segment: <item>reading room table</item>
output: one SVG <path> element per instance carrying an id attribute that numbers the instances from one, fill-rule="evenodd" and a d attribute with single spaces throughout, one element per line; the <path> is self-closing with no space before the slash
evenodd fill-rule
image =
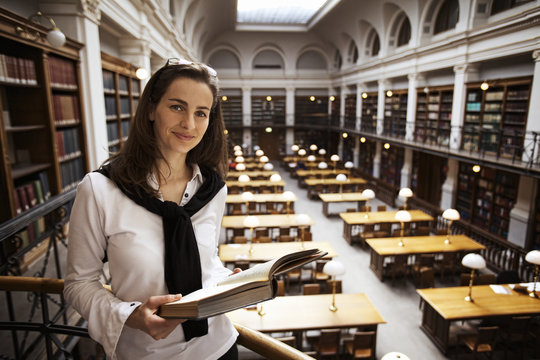
<path id="1" fill-rule="evenodd" d="M 350 175 L 350 170 L 346 169 L 340 169 L 336 171 L 332 169 L 313 169 L 305 170 L 301 169 L 296 171 L 297 179 L 299 187 L 305 187 L 305 181 L 307 177 L 326 178 L 335 178 L 339 174 L 344 174 L 348 176 Z"/>
<path id="2" fill-rule="evenodd" d="M 365 201 L 370 199 L 363 196 L 361 192 L 353 192 L 349 193 L 323 193 L 319 194 L 319 197 L 322 201 L 322 210 L 323 214 L 327 217 L 331 215 L 328 209 L 330 203 L 347 202 L 357 202 L 357 209 L 360 211 L 361 206 Z"/>
<path id="3" fill-rule="evenodd" d="M 232 321 L 261 332 L 283 332 L 292 331 L 296 333 L 298 348 L 301 349 L 302 331 L 321 329 L 336 328 L 340 329 L 359 328 L 376 331 L 379 324 L 385 324 L 384 320 L 367 296 L 361 292 L 356 294 L 335 294 L 335 305 L 339 309 L 335 312 L 328 310 L 333 298 L 331 294 L 301 296 L 282 296 L 262 303 L 265 314 L 264 316 L 258 315 L 257 310 L 252 310 L 248 308 L 238 309 L 227 314 Z"/>
<path id="4" fill-rule="evenodd" d="M 344 238 L 351 244 L 352 242 L 352 231 L 354 226 L 359 226 L 386 223 L 398 223 L 400 222 L 394 218 L 397 211 L 379 211 L 375 212 L 355 212 L 339 213 L 344 222 L 343 233 Z M 432 216 L 420 210 L 408 210 L 411 216 L 411 220 L 410 223 L 423 222 L 428 222 L 433 220 Z"/>
<path id="5" fill-rule="evenodd" d="M 328 253 L 323 259 L 332 259 L 338 255 L 330 243 L 321 241 L 309 241 L 303 243 L 303 248 L 301 242 L 285 242 L 263 243 L 253 243 L 253 251 L 250 255 L 249 251 L 250 245 L 248 244 L 219 244 L 219 257 L 223 263 L 228 264 L 238 261 L 263 262 L 269 261 L 287 254 L 298 251 L 315 248 Z"/>
<path id="6" fill-rule="evenodd" d="M 227 175 L 227 180 L 234 180 L 238 179 L 239 176 L 244 174 L 247 175 L 251 178 L 264 177 L 268 179 L 273 175 L 275 174 L 279 174 L 279 172 L 278 171 L 270 170 L 255 170 L 251 171 L 229 171 Z"/>
<path id="7" fill-rule="evenodd" d="M 479 285 L 472 288 L 472 297 L 475 302 L 469 302 L 464 300 L 469 290 L 468 286 L 459 287 L 420 289 L 416 291 L 424 302 L 421 328 L 439 348 L 443 353 L 447 352 L 450 346 L 454 345 L 450 340 L 450 326 L 452 322 L 475 319 L 502 318 L 527 315 L 536 316 L 540 315 L 540 300 L 515 291 L 507 285 Z"/>
<path id="8" fill-rule="evenodd" d="M 450 252 L 470 252 L 484 250 L 485 246 L 478 243 L 465 235 L 450 235 L 450 244 L 445 244 L 446 235 L 420 236 L 409 236 L 403 238 L 404 246 L 398 246 L 399 237 L 385 238 L 372 238 L 365 241 L 371 247 L 370 266 L 371 270 L 376 274 L 378 278 L 382 281 L 385 275 L 385 267 L 384 269 L 385 258 L 397 255 L 407 255 L 432 254 Z"/>
<path id="9" fill-rule="evenodd" d="M 362 178 L 351 178 L 346 179 L 345 181 L 339 181 L 334 178 L 326 179 L 306 179 L 304 180 L 307 186 L 308 198 L 311 198 L 319 194 L 315 189 L 316 185 L 321 185 L 326 192 L 329 186 L 336 186 L 340 187 L 347 186 L 355 186 L 358 190 L 358 187 L 366 184 L 368 182 Z"/>
<path id="10" fill-rule="evenodd" d="M 257 189 L 261 187 L 269 187 L 281 189 L 285 186 L 285 182 L 282 180 L 278 181 L 262 180 L 252 180 L 248 182 L 241 182 L 237 180 L 227 180 L 226 183 L 227 187 L 251 188 Z"/>
<path id="11" fill-rule="evenodd" d="M 293 194 L 290 200 L 285 199 L 288 196 L 283 193 L 277 193 L 261 194 L 253 194 L 253 200 L 249 203 L 254 202 L 258 204 L 258 212 L 265 211 L 267 209 L 262 209 L 262 205 L 268 202 L 281 203 L 285 204 L 288 202 L 291 210 L 295 209 L 294 208 L 294 203 L 297 199 L 296 195 Z M 245 204 L 241 194 L 228 194 L 226 198 L 227 209 L 227 213 L 230 214 L 229 204 Z"/>

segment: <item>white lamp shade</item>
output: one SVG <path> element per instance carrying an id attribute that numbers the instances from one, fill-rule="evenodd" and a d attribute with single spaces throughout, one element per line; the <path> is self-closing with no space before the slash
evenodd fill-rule
<path id="1" fill-rule="evenodd" d="M 340 159 L 339 155 L 335 154 L 331 156 L 330 160 L 333 161 L 339 161 Z"/>
<path id="2" fill-rule="evenodd" d="M 53 28 L 52 30 L 48 32 L 47 37 L 48 42 L 54 47 L 60 47 L 64 45 L 66 41 L 66 38 L 64 34 L 57 28 Z"/>
<path id="3" fill-rule="evenodd" d="M 306 214 L 297 214 L 295 217 L 298 225 L 309 225 L 311 222 L 311 218 Z"/>
<path id="4" fill-rule="evenodd" d="M 285 201 L 291 201 L 295 200 L 296 197 L 292 191 L 285 191 L 282 195 Z"/>
<path id="5" fill-rule="evenodd" d="M 320 154 L 318 155 L 326 155 L 326 150 L 324 149 L 319 149 L 318 153 Z"/>
<path id="6" fill-rule="evenodd" d="M 486 267 L 486 263 L 484 259 L 481 255 L 473 253 L 468 253 L 470 254 L 465 255 L 462 260 L 462 265 L 468 268 L 475 269 L 482 269 Z"/>
<path id="7" fill-rule="evenodd" d="M 243 171 L 247 169 L 246 168 L 245 164 L 241 163 L 240 163 L 236 165 L 235 169 L 239 171 Z"/>
<path id="8" fill-rule="evenodd" d="M 345 269 L 343 264 L 339 261 L 335 260 L 331 260 L 326 263 L 323 268 L 323 272 L 331 276 L 337 276 L 342 275 L 345 273 Z"/>
<path id="9" fill-rule="evenodd" d="M 348 161 L 344 164 L 344 167 L 349 169 L 352 168 L 353 168 L 354 164 L 352 163 L 354 162 Z"/>
<path id="10" fill-rule="evenodd" d="M 238 163 L 243 163 L 245 161 L 243 156 L 238 156 L 235 158 L 235 162 Z"/>
<path id="11" fill-rule="evenodd" d="M 293 162 L 294 163 L 289 163 L 289 167 L 291 168 L 295 168 L 297 165 L 297 163 Z"/>
<path id="12" fill-rule="evenodd" d="M 399 196 L 403 198 L 408 198 L 413 196 L 413 193 L 411 189 L 409 188 L 401 188 L 399 192 Z"/>
<path id="13" fill-rule="evenodd" d="M 238 179 L 239 182 L 248 182 L 250 181 L 250 177 L 248 175 L 244 174 L 243 174 L 239 176 Z"/>
<path id="14" fill-rule="evenodd" d="M 347 180 L 347 176 L 344 174 L 339 174 L 336 176 L 336 180 L 339 181 L 345 181 Z"/>
<path id="15" fill-rule="evenodd" d="M 241 150 L 241 146 L 239 145 L 235 145 L 233 148 L 234 152 L 235 151 Z"/>
<path id="16" fill-rule="evenodd" d="M 316 151 L 318 148 L 319 147 L 315 144 L 311 144 L 313 145 L 310 145 L 310 150 L 312 151 Z"/>
<path id="17" fill-rule="evenodd" d="M 264 167 L 264 171 L 265 170 L 269 171 L 274 169 L 274 168 L 273 164 L 268 162 L 269 163 L 265 163 Z"/>
<path id="18" fill-rule="evenodd" d="M 244 153 L 240 150 L 235 150 L 234 155 L 237 156 L 242 156 L 243 154 Z"/>
<path id="19" fill-rule="evenodd" d="M 260 157 L 260 162 L 267 163 L 269 160 L 269 158 L 265 155 L 264 155 Z"/>
<path id="20" fill-rule="evenodd" d="M 532 250 L 526 254 L 525 260 L 530 263 L 536 265 L 540 265 L 540 251 L 538 250 Z"/>
<path id="21" fill-rule="evenodd" d="M 307 158 L 307 160 L 311 162 L 316 160 L 316 159 L 315 155 L 309 155 Z"/>
<path id="22" fill-rule="evenodd" d="M 295 152 L 299 150 L 299 146 L 295 144 L 291 146 L 291 150 Z"/>
<path id="23" fill-rule="evenodd" d="M 281 176 L 278 174 L 272 174 L 270 178 L 270 181 L 273 182 L 277 182 L 282 180 Z"/>
<path id="24" fill-rule="evenodd" d="M 455 221 L 460 220 L 460 216 L 459 212 L 455 209 L 450 208 L 448 209 L 447 209 L 443 212 L 442 217 L 445 219 Z"/>
<path id="25" fill-rule="evenodd" d="M 260 150 L 260 146 L 258 145 L 254 145 L 253 148 L 253 150 L 257 151 Z"/>
<path id="26" fill-rule="evenodd" d="M 255 155 L 258 156 L 262 156 L 264 155 L 264 151 L 260 149 L 258 150 L 256 150 Z"/>
<path id="27" fill-rule="evenodd" d="M 258 226 L 259 224 L 259 219 L 255 216 L 250 215 L 245 218 L 243 222 L 244 226 L 250 228 L 254 228 Z"/>
<path id="28" fill-rule="evenodd" d="M 383 360 L 410 360 L 410 358 L 404 354 L 397 352 L 391 352 L 386 354 L 380 359 Z"/>
<path id="29" fill-rule="evenodd" d="M 399 210 L 395 215 L 395 219 L 401 222 L 407 222 L 411 221 L 411 216 L 409 212 L 405 210 Z"/>
<path id="30" fill-rule="evenodd" d="M 362 196 L 368 199 L 371 199 L 375 198 L 375 194 L 373 190 L 369 189 L 366 189 L 362 191 Z"/>
<path id="31" fill-rule="evenodd" d="M 328 167 L 327 163 L 325 162 L 321 162 L 318 164 L 318 168 L 321 169 L 327 169 Z"/>
<path id="32" fill-rule="evenodd" d="M 307 152 L 306 151 L 305 149 L 302 149 L 298 150 L 298 155 L 301 156 L 305 156 Z"/>
<path id="33" fill-rule="evenodd" d="M 252 192 L 246 191 L 247 192 L 243 192 L 241 195 L 242 200 L 246 202 L 249 201 L 253 201 L 254 198 L 254 194 Z"/>
<path id="34" fill-rule="evenodd" d="M 142 80 L 147 78 L 149 74 L 147 69 L 143 68 L 144 67 L 140 67 L 136 70 L 135 74 L 138 79 Z"/>

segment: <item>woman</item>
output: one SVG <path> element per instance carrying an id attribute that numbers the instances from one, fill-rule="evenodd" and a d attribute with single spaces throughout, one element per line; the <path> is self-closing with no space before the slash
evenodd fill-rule
<path id="1" fill-rule="evenodd" d="M 220 226 L 225 204 L 226 188 L 223 181 L 227 165 L 223 121 L 218 100 L 218 80 L 214 70 L 202 64 L 187 63 L 178 59 L 170 59 L 149 81 L 141 97 L 128 139 L 118 154 L 112 156 L 98 172 L 88 174 L 79 185 L 70 220 L 67 273 L 64 294 L 68 302 L 87 319 L 90 336 L 103 346 L 109 359 L 237 359 L 236 331 L 226 316 L 222 315 L 200 321 L 190 321 L 160 318 L 157 314 L 159 305 L 176 300 L 198 288 L 211 286 L 232 272 L 223 266 L 217 255 Z M 112 292 L 104 289 L 100 281 L 103 265 L 108 261 Z"/>

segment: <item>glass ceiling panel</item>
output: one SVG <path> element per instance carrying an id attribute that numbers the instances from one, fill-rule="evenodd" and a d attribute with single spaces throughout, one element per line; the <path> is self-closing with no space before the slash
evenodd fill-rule
<path id="1" fill-rule="evenodd" d="M 241 0 L 237 0 L 237 23 L 262 24 L 307 24 L 310 20 L 328 0 Z"/>

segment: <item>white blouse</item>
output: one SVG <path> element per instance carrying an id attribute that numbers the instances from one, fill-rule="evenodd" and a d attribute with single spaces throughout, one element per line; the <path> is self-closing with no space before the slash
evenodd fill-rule
<path id="1" fill-rule="evenodd" d="M 238 334 L 225 314 L 208 319 L 209 328 L 206 336 L 193 338 L 186 344 L 181 324 L 166 339 L 156 340 L 142 331 L 123 325 L 134 309 L 149 297 L 168 293 L 164 278 L 164 246 L 162 218 L 137 205 L 125 195 L 111 180 L 99 173 L 88 173 L 78 187 L 69 223 L 68 262 L 64 293 L 66 300 L 87 320 L 90 336 L 104 347 L 108 359 L 218 359 L 233 345 Z M 191 217 L 200 256 L 203 288 L 212 286 L 232 272 L 221 263 L 217 253 L 222 216 L 224 212 L 227 190 L 225 185 L 209 203 Z M 199 167 L 195 165 L 192 179 L 188 183 L 180 205 L 186 205 L 204 181 Z M 103 288 L 101 280 L 105 250 L 108 256 L 112 293 Z M 151 176 L 152 185 L 158 188 L 155 179 Z"/>

